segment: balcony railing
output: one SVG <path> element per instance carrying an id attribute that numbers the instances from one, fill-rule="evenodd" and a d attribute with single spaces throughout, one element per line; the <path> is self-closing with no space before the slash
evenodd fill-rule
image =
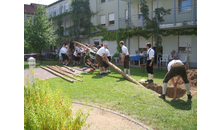
<path id="1" fill-rule="evenodd" d="M 165 20 L 161 22 L 159 22 L 159 24 L 161 28 L 166 27 L 180 26 L 189 25 L 196 25 L 197 23 L 197 5 L 193 5 L 191 6 L 190 6 L 179 8 L 170 8 L 171 10 L 170 15 L 160 16 Z M 119 18 L 120 29 L 121 28 L 125 28 L 129 27 L 129 20 L 131 20 L 130 28 L 131 27 L 140 27 L 144 26 L 143 19 L 142 21 L 142 16 L 139 15 L 141 14 L 137 14 L 135 15 L 131 15 L 131 17 L 123 17 Z M 148 16 L 151 20 L 155 20 L 156 21 L 155 13 L 153 12 L 149 12 Z M 187 8 L 186 9 L 185 11 L 181 11 L 184 9 L 183 8 Z"/>

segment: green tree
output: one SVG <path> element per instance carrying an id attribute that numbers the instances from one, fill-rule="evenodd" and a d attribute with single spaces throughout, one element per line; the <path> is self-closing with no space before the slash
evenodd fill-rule
<path id="1" fill-rule="evenodd" d="M 46 16 L 45 9 L 43 6 L 37 6 L 36 10 L 36 14 L 34 18 L 33 19 L 33 24 L 31 21 L 25 20 L 24 31 L 25 48 L 26 47 L 28 47 L 30 49 L 40 53 L 41 56 L 41 54 L 43 49 L 44 49 L 50 45 L 55 43 L 56 39 L 57 39 L 57 35 L 56 35 L 54 30 L 53 29 L 53 25 L 52 21 L 49 21 Z M 41 59 L 41 65 L 42 63 L 42 57 Z"/>
<path id="2" fill-rule="evenodd" d="M 99 25 L 96 26 L 92 24 L 91 19 L 93 16 L 98 14 L 98 12 L 92 12 L 90 8 L 90 4 L 89 0 L 72 0 L 71 5 L 70 5 L 72 9 L 70 13 L 71 19 L 73 23 L 73 25 L 68 28 L 70 36 L 74 36 L 75 41 L 78 41 L 80 36 L 80 35 L 84 36 L 88 36 L 92 33 L 90 32 L 96 32 L 100 31 L 102 32 L 107 30 L 106 28 L 102 27 Z"/>

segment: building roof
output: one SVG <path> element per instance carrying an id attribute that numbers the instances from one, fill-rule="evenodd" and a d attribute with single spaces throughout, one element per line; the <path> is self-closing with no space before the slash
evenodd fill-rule
<path id="1" fill-rule="evenodd" d="M 55 4 L 63 1 L 64 0 L 59 0 L 46 6 L 47 7 L 49 7 Z"/>
<path id="2" fill-rule="evenodd" d="M 29 13 L 34 14 L 36 12 L 34 7 L 33 6 L 24 4 L 24 13 Z"/>
<path id="3" fill-rule="evenodd" d="M 39 4 L 31 3 L 30 5 L 24 4 L 24 13 L 31 13 L 32 14 L 36 13 L 35 8 L 40 5 L 41 5 L 43 4 Z M 46 6 L 44 5 L 43 5 L 44 7 Z"/>

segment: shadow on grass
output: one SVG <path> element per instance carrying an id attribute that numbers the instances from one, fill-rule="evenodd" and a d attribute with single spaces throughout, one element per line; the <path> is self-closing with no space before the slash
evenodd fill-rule
<path id="1" fill-rule="evenodd" d="M 172 99 L 171 101 L 165 100 L 164 101 L 173 107 L 177 109 L 184 110 L 191 110 L 191 107 L 192 101 L 190 100 L 185 101 L 181 99 Z"/>

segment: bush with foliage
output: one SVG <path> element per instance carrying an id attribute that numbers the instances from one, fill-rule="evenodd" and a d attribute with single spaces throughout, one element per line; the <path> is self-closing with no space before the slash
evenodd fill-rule
<path id="1" fill-rule="evenodd" d="M 65 129 L 72 130 L 79 130 L 84 126 L 87 124 L 85 122 L 90 113 L 84 114 L 80 108 L 76 113 L 74 118 L 73 119 L 72 110 L 72 102 L 70 98 L 66 96 L 62 95 L 62 91 L 61 88 L 56 89 L 54 90 L 53 91 L 45 81 L 38 81 L 33 84 L 32 84 L 28 81 L 24 88 L 24 129 L 40 130 L 43 129 L 51 129 L 55 130 L 58 129 L 67 130 Z"/>

